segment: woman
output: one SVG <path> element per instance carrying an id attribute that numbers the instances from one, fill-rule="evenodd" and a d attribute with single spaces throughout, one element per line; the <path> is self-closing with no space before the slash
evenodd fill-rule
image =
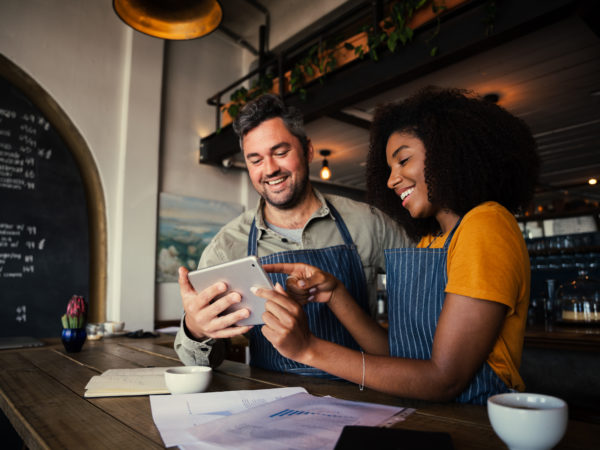
<path id="1" fill-rule="evenodd" d="M 535 142 L 527 126 L 499 106 L 459 90 L 427 88 L 401 103 L 383 106 L 376 112 L 371 132 L 367 185 L 372 202 L 400 222 L 411 236 L 421 240 L 416 249 L 386 249 L 389 329 L 388 334 L 360 310 L 342 285 L 334 277 L 310 266 L 296 264 L 265 266 L 267 270 L 288 273 L 287 295 L 279 285 L 274 291 L 258 290 L 268 300 L 263 335 L 285 356 L 371 388 L 401 396 L 437 401 L 454 401 L 483 404 L 491 394 L 524 389 L 524 383 L 518 373 L 528 306 L 530 279 L 529 259 L 523 238 L 513 214 L 528 205 L 533 193 L 539 165 Z M 306 301 L 326 302 L 365 352 L 356 352 L 316 338 L 308 332 L 301 306 Z"/>

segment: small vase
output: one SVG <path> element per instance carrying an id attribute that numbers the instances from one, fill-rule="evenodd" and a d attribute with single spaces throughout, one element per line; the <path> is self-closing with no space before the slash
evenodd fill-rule
<path id="1" fill-rule="evenodd" d="M 85 328 L 73 328 L 71 329 L 63 329 L 62 332 L 61 339 L 66 351 L 69 352 L 79 352 L 81 349 L 86 339 L 87 335 Z"/>

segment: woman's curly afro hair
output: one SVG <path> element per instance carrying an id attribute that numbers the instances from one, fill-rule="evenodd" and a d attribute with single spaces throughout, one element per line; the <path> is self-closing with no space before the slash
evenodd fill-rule
<path id="1" fill-rule="evenodd" d="M 389 137 L 396 132 L 409 133 L 422 141 L 426 150 L 425 163 L 425 176 L 430 202 L 438 207 L 451 210 L 461 217 L 476 206 L 486 201 L 496 201 L 514 213 L 527 208 L 533 195 L 540 165 L 535 141 L 526 123 L 501 107 L 464 90 L 427 87 L 402 102 L 380 106 L 376 111 L 371 129 L 370 146 L 367 162 L 367 185 L 369 201 L 396 219 L 413 239 L 439 231 L 440 227 L 435 218 L 413 219 L 402 206 L 399 197 L 386 186 L 390 173 L 386 158 L 386 147 Z"/>

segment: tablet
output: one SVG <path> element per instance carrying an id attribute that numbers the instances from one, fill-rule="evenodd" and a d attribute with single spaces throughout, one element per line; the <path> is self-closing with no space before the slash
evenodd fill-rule
<path id="1" fill-rule="evenodd" d="M 242 297 L 241 302 L 231 306 L 222 315 L 244 308 L 250 309 L 250 316 L 236 323 L 237 326 L 263 324 L 262 315 L 264 313 L 266 300 L 253 294 L 250 289 L 256 287 L 274 289 L 270 279 L 255 256 L 249 256 L 244 258 L 199 270 L 188 272 L 188 278 L 194 289 L 199 292 L 220 281 L 226 282 L 229 288 L 228 292 L 234 291 L 239 293 Z"/>

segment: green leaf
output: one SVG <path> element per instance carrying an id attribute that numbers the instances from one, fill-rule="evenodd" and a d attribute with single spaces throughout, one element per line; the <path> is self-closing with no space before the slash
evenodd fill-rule
<path id="1" fill-rule="evenodd" d="M 314 70 L 312 66 L 313 65 L 308 65 L 305 67 L 305 71 L 308 76 L 313 76 L 314 74 Z"/>
<path id="2" fill-rule="evenodd" d="M 227 111 L 228 111 L 229 116 L 233 118 L 237 117 L 238 114 L 240 109 L 240 105 L 236 103 L 235 103 L 231 105 L 230 105 Z"/>
<path id="3" fill-rule="evenodd" d="M 377 52 L 374 47 L 371 47 L 369 51 L 369 53 L 371 57 L 374 61 L 378 61 L 378 56 Z"/>
<path id="4" fill-rule="evenodd" d="M 405 44 L 406 46 L 407 38 L 406 33 L 404 32 L 403 32 L 399 34 L 398 37 L 404 46 Z"/>
<path id="5" fill-rule="evenodd" d="M 364 50 L 362 46 L 363 45 L 358 45 L 360 46 L 355 47 L 354 51 L 355 55 L 361 59 L 365 58 L 364 57 Z"/>
<path id="6" fill-rule="evenodd" d="M 430 52 L 430 56 L 432 56 L 432 57 L 437 55 L 438 54 L 438 50 L 439 50 L 438 46 L 435 46 L 431 48 Z"/>
<path id="7" fill-rule="evenodd" d="M 389 50 L 393 53 L 397 47 L 398 35 L 394 32 L 395 33 L 391 33 L 388 39 L 387 45 L 388 45 Z"/>
<path id="8" fill-rule="evenodd" d="M 246 98 L 248 90 L 244 87 L 241 87 L 235 91 L 231 94 L 230 99 L 232 101 L 238 101 L 243 100 Z"/>
<path id="9" fill-rule="evenodd" d="M 344 42 L 344 47 L 345 49 L 350 51 L 355 49 L 354 45 L 350 43 L 346 42 L 345 44 Z"/>

